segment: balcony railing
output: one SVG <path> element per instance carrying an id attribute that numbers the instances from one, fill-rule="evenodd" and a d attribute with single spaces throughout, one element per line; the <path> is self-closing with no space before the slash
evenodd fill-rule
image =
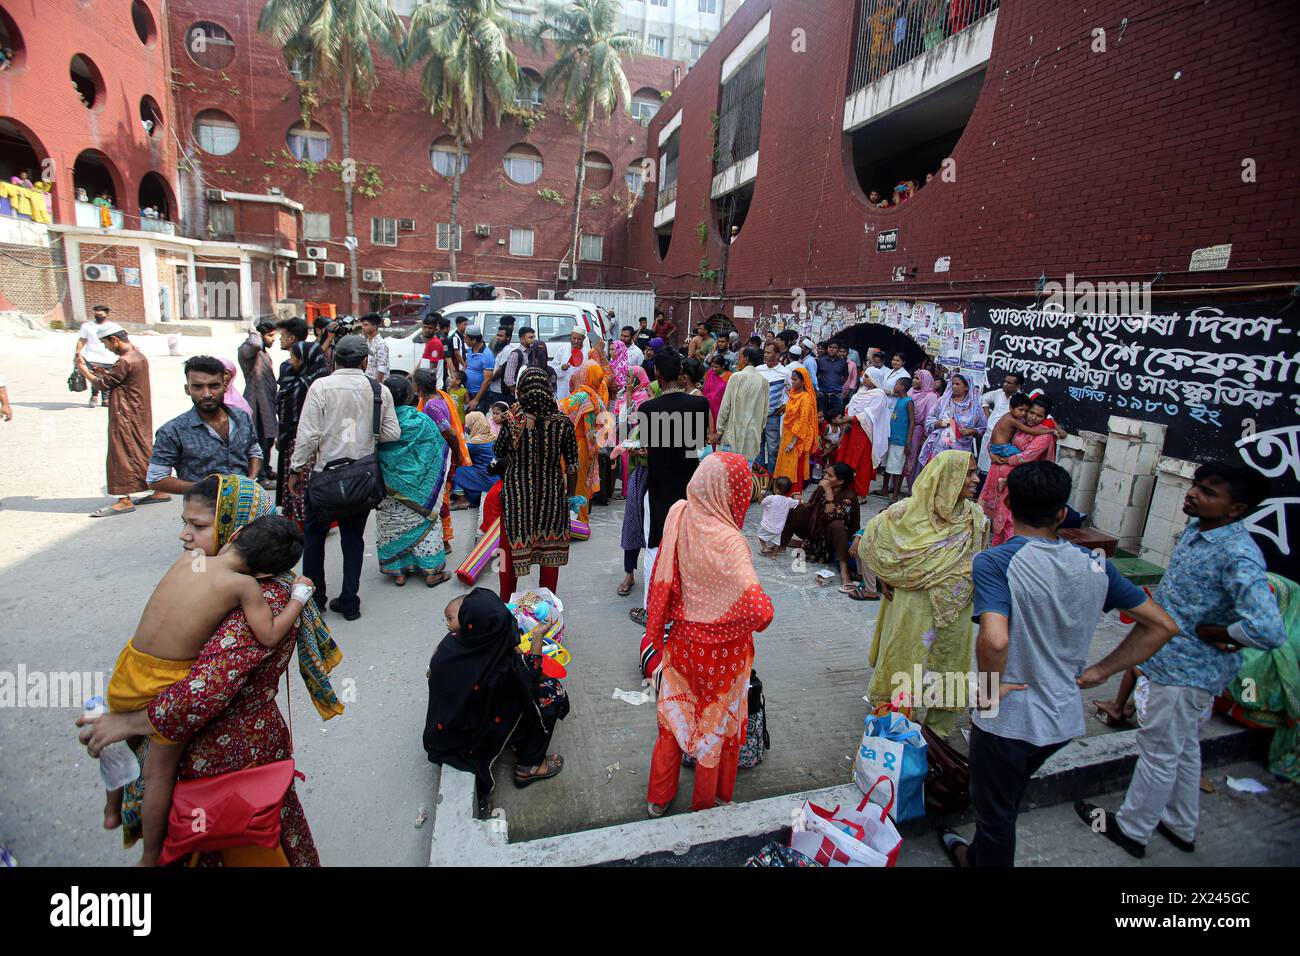
<path id="1" fill-rule="evenodd" d="M 87 202 L 76 201 L 75 206 L 75 225 L 92 228 L 105 228 L 101 215 L 101 209 L 106 208 Z M 125 217 L 121 210 L 109 208 L 110 225 L 106 228 L 119 229 L 125 229 Z"/>
<path id="2" fill-rule="evenodd" d="M 158 233 L 173 236 L 177 234 L 176 224 L 170 221 L 141 218 L 139 226 L 140 231 Z"/>
<path id="3" fill-rule="evenodd" d="M 997 9 L 1000 0 L 926 0 L 910 3 L 893 0 L 861 0 L 861 6 L 854 64 L 849 91 L 854 93 L 934 48 L 945 40 L 968 30 L 986 15 Z"/>
<path id="4" fill-rule="evenodd" d="M 657 193 L 656 206 L 656 211 L 662 210 L 676 201 L 678 186 L 676 182 L 665 186 L 661 185 Z"/>

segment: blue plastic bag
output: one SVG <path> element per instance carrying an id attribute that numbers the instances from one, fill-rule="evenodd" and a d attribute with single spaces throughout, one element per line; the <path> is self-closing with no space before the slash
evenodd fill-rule
<path id="1" fill-rule="evenodd" d="M 854 763 L 853 780 L 871 802 L 881 806 L 896 823 L 925 815 L 924 783 L 928 774 L 927 747 L 918 725 L 896 711 L 882 715 L 868 715 L 865 719 L 864 734 Z"/>

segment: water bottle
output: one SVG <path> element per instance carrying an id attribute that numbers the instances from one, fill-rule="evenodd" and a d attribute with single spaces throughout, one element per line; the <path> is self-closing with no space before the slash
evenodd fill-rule
<path id="1" fill-rule="evenodd" d="M 113 790 L 123 787 L 137 779 L 141 772 L 139 763 L 133 751 L 124 740 L 110 744 L 100 751 L 99 759 L 101 778 L 106 789 Z M 85 702 L 85 715 L 95 720 L 106 712 L 105 700 L 98 694 Z"/>

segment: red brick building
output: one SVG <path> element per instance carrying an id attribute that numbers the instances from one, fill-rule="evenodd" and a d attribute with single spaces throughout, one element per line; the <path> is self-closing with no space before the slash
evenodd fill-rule
<path id="1" fill-rule="evenodd" d="M 169 5 L 176 123 L 187 143 L 198 142 L 180 175 L 183 208 L 192 222 L 212 222 L 211 189 L 259 195 L 275 189 L 301 203 L 305 214 L 298 262 L 288 280 L 289 299 L 332 302 L 347 312 L 350 293 L 340 164 L 343 159 L 337 93 L 322 87 L 308 127 L 303 121 L 298 65 L 286 63 L 281 48 L 255 30 L 261 2 L 177 0 Z M 432 150 L 439 145 L 441 169 L 453 169 L 444 128 L 419 93 L 418 69 L 405 74 L 379 56 L 379 86 L 368 104 L 354 103 L 352 136 L 357 168 L 355 218 L 360 257 L 362 308 L 378 307 L 398 294 L 426 292 L 435 274 L 448 271 L 451 177 L 435 171 Z M 491 282 L 526 296 L 563 287 L 557 267 L 568 250 L 579 136 L 556 103 L 548 100 L 528 123 L 508 117 L 470 146 L 460 200 L 461 241 L 457 268 L 461 279 Z M 581 280 L 590 286 L 605 283 L 611 259 L 602 237 L 636 203 L 626 178 L 645 155 L 645 125 L 626 111 L 608 119 L 601 115 L 591 130 L 582 228 L 592 261 L 582 262 Z M 681 66 L 668 60 L 637 56 L 624 61 L 639 116 L 658 108 Z M 550 61 L 522 47 L 517 53 L 521 69 L 536 84 Z M 243 207 L 218 214 L 221 228 L 254 231 Z M 203 35 L 203 53 L 191 53 L 196 29 Z"/>
<path id="2" fill-rule="evenodd" d="M 1275 494 L 1252 521 L 1259 540 L 1279 567 L 1300 572 L 1285 519 L 1300 520 L 1300 185 L 1291 156 L 1300 131 L 1300 99 L 1295 92 L 1300 9 L 1285 0 L 1222 4 L 1096 2 L 1085 6 L 1020 0 L 970 0 L 904 5 L 888 0 L 747 0 L 649 126 L 649 150 L 659 169 L 649 200 L 609 238 L 621 283 L 653 286 L 679 328 L 710 318 L 716 328 L 798 328 L 802 334 L 906 352 L 910 363 L 940 350 L 943 329 L 953 330 L 962 353 L 943 364 L 971 369 L 976 379 L 1016 370 L 1053 395 L 1057 416 L 1072 431 L 1106 432 L 1113 417 L 1137 419 L 1163 428 L 1163 455 L 1185 461 L 1244 459 L 1274 480 Z M 907 200 L 883 209 L 868 200 L 910 180 L 920 186 Z"/>

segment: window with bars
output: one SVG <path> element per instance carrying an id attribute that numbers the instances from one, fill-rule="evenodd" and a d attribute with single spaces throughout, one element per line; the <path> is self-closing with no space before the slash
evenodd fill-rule
<path id="1" fill-rule="evenodd" d="M 322 213 L 304 212 L 304 238 L 308 240 L 329 240 L 331 233 L 330 213 Z"/>
<path id="2" fill-rule="evenodd" d="M 451 228 L 449 223 L 437 223 L 436 248 L 441 251 L 450 251 L 451 245 Z M 455 236 L 455 251 L 460 252 L 462 247 L 461 241 L 462 239 L 462 226 L 458 223 L 456 227 Z"/>
<path id="3" fill-rule="evenodd" d="M 210 229 L 214 234 L 227 235 L 235 233 L 235 218 L 233 206 L 225 203 L 214 203 L 209 206 L 209 221 Z"/>
<path id="4" fill-rule="evenodd" d="M 715 172 L 720 172 L 751 155 L 759 149 L 764 96 L 764 88 L 767 48 L 765 43 L 722 85 L 718 126 L 718 158 Z"/>
<path id="5" fill-rule="evenodd" d="M 509 251 L 511 255 L 522 256 L 534 256 L 534 249 L 535 231 L 530 228 L 510 228 Z"/>
<path id="6" fill-rule="evenodd" d="M 698 11 L 701 13 L 716 14 L 718 11 L 717 0 L 698 0 Z"/>
<path id="7" fill-rule="evenodd" d="M 655 35 L 649 35 L 646 42 L 648 52 L 652 55 L 663 57 L 667 56 L 667 48 L 668 42 L 666 37 Z"/>
<path id="8" fill-rule="evenodd" d="M 580 238 L 580 259 L 584 261 L 603 262 L 603 236 L 582 234 Z"/>
<path id="9" fill-rule="evenodd" d="M 678 133 L 674 132 L 665 145 L 660 157 L 659 181 L 656 204 L 657 211 L 666 207 L 676 200 L 680 152 L 680 138 Z"/>
<path id="10" fill-rule="evenodd" d="M 397 246 L 397 220 L 393 218 L 372 218 L 372 244 L 376 245 Z"/>

